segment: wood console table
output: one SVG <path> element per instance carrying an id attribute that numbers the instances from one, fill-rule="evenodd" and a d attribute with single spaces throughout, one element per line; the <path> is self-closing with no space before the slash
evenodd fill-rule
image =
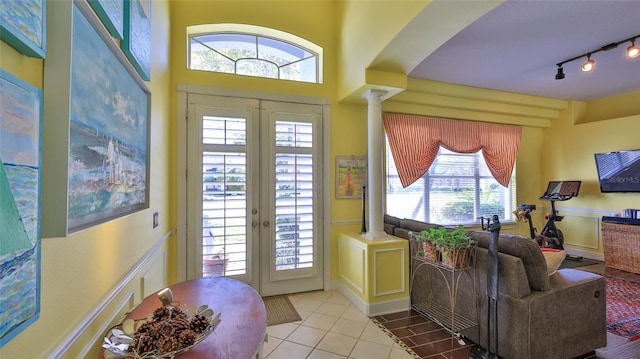
<path id="1" fill-rule="evenodd" d="M 260 359 L 262 347 L 266 334 L 266 312 L 263 300 L 253 288 L 238 280 L 221 277 L 214 278 L 203 278 L 178 283 L 169 287 L 173 293 L 174 303 L 200 305 L 207 304 L 216 314 L 221 312 L 221 321 L 213 333 L 209 335 L 206 339 L 186 352 L 176 356 L 175 359 L 194 358 L 200 358 L 223 359 L 227 358 L 242 359 Z M 162 305 L 156 293 L 147 297 L 130 313 L 124 318 L 141 319 Z M 98 358 L 103 359 L 103 350 Z"/>

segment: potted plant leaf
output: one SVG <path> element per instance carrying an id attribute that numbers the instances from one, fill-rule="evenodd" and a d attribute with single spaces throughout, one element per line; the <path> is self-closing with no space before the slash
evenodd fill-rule
<path id="1" fill-rule="evenodd" d="M 471 258 L 472 250 L 476 244 L 476 243 L 469 235 L 466 229 L 461 224 L 457 228 L 450 230 L 446 230 L 442 237 L 438 240 L 436 244 L 441 254 L 442 265 L 448 268 L 455 269 L 463 269 L 468 267 Z"/>

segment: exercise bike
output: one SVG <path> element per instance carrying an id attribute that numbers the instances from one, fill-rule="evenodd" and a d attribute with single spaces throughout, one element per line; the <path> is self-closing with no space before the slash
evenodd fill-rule
<path id="1" fill-rule="evenodd" d="M 530 236 L 540 247 L 564 250 L 564 236 L 561 230 L 557 228 L 555 223 L 563 220 L 565 216 L 560 216 L 557 211 L 555 205 L 555 201 L 566 201 L 578 195 L 581 181 L 550 181 L 546 191 L 539 199 L 551 201 L 551 212 L 545 215 L 547 222 L 538 236 L 536 229 L 533 225 L 531 217 L 531 212 L 536 210 L 536 205 L 524 204 L 520 205 L 514 213 L 518 222 L 529 222 Z M 582 260 L 583 257 L 567 255 L 567 259 L 578 260 Z"/>

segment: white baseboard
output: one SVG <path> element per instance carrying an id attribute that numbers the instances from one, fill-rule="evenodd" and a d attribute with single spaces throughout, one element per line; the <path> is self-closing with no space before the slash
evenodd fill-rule
<path id="1" fill-rule="evenodd" d="M 338 291 L 351 301 L 353 305 L 366 315 L 371 316 L 380 315 L 408 310 L 410 306 L 410 299 L 409 297 L 374 303 L 368 303 L 349 288 L 338 280 L 333 280 L 331 287 Z"/>

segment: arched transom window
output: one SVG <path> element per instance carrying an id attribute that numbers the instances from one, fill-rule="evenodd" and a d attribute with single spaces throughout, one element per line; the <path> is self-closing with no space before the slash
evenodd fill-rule
<path id="1" fill-rule="evenodd" d="M 308 41 L 291 34 L 272 29 L 250 25 L 236 24 L 214 24 L 187 27 L 189 37 L 188 68 L 192 70 L 200 70 L 296 81 L 318 83 L 322 83 L 322 48 Z"/>

